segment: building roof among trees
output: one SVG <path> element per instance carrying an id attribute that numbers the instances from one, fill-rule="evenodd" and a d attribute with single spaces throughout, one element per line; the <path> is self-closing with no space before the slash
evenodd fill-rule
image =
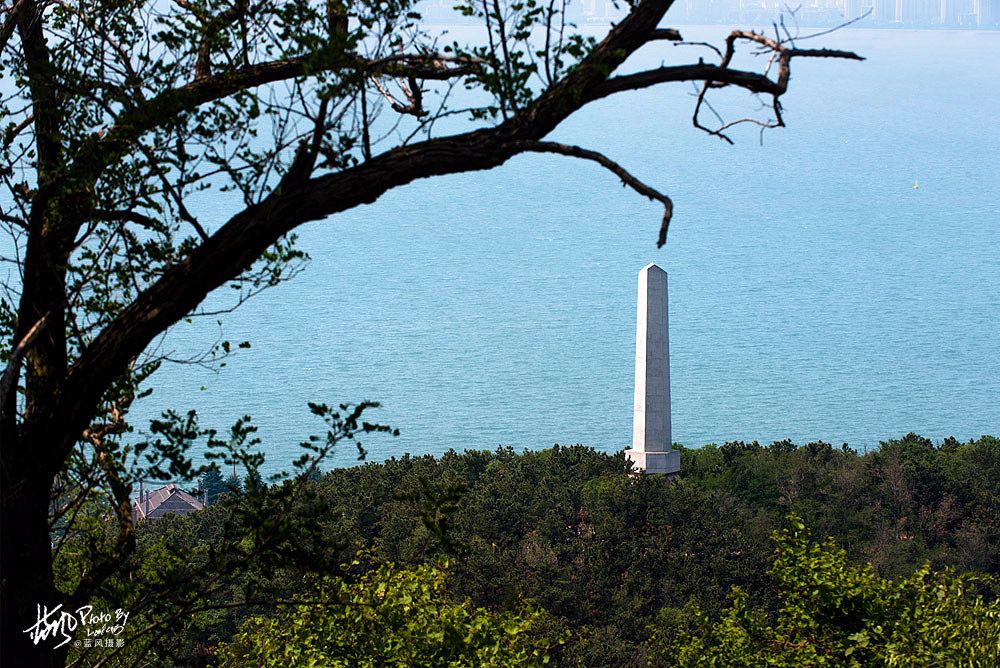
<path id="1" fill-rule="evenodd" d="M 146 519 L 155 520 L 169 513 L 183 514 L 203 509 L 205 505 L 192 495 L 182 490 L 171 482 L 164 487 L 144 494 L 140 491 L 140 497 L 133 502 L 133 518 L 135 522 Z"/>

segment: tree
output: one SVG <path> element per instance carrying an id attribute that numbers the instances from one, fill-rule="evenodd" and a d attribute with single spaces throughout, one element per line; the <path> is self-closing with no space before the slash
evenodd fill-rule
<path id="1" fill-rule="evenodd" d="M 243 481 L 239 476 L 231 475 L 226 481 L 226 487 L 229 492 L 237 495 L 241 495 L 244 492 Z M 249 473 L 247 477 L 251 477 Z"/>
<path id="2" fill-rule="evenodd" d="M 201 489 L 205 492 L 206 500 L 208 504 L 214 503 L 227 490 L 226 483 L 220 472 L 216 469 L 212 469 L 203 474 L 200 480 Z"/>
<path id="3" fill-rule="evenodd" d="M 247 491 L 266 488 L 266 483 L 263 477 L 258 470 L 251 470 L 245 477 L 242 482 L 242 488 Z"/>
<path id="4" fill-rule="evenodd" d="M 475 667 L 541 666 L 548 663 L 550 648 L 559 641 L 533 635 L 543 614 L 528 608 L 517 612 L 493 612 L 473 606 L 469 601 L 454 601 L 445 593 L 445 571 L 429 564 L 407 571 L 387 563 L 365 574 L 357 582 L 327 578 L 302 599 L 302 603 L 284 608 L 276 617 L 251 619 L 233 641 L 220 649 L 222 668 L 236 668 L 249 665 L 278 668 L 318 665 L 336 667 L 414 666 Z"/>
<path id="5" fill-rule="evenodd" d="M 243 420 L 228 441 L 198 425 L 196 414 L 165 411 L 144 436 L 136 435 L 127 413 L 161 363 L 176 361 L 156 343 L 171 326 L 185 318 L 215 317 L 300 270 L 307 256 L 294 245 L 298 225 L 336 215 L 417 179 L 496 167 L 522 152 L 552 153 L 594 161 L 665 209 L 657 243 L 663 245 L 673 209 L 671 200 L 598 152 L 544 140 L 551 131 L 581 107 L 607 96 L 670 82 L 698 82 L 694 125 L 727 141 L 728 123 L 712 129 L 702 120 L 708 94 L 721 87 L 738 87 L 768 99 L 771 117 L 755 121 L 765 127 L 783 126 L 780 101 L 788 86 L 792 60 L 801 57 L 861 58 L 850 52 L 798 47 L 808 35 L 731 32 L 712 63 L 698 60 L 629 74 L 614 73 L 636 50 L 682 39 L 677 31 L 660 26 L 672 0 L 633 0 L 620 21 L 599 41 L 580 36 L 567 21 L 566 2 L 458 2 L 457 10 L 484 26 L 485 43 L 445 43 L 445 35 L 420 19 L 415 1 L 189 0 L 161 3 L 144 0 L 91 4 L 60 0 L 10 0 L 0 26 L 0 59 L 15 91 L 3 99 L 2 177 L 5 194 L 0 220 L 13 242 L 0 310 L 5 365 L 0 382 L 0 479 L 2 491 L 2 652 L 12 665 L 59 665 L 63 651 L 32 644 L 22 631 L 35 617 L 37 604 L 79 606 L 121 569 L 136 549 L 129 502 L 135 479 L 192 479 L 204 472 L 188 456 L 196 443 L 228 461 L 259 465 Z M 59 519 L 73 532 L 73 509 L 95 495 L 105 498 L 116 523 L 115 536 L 70 590 L 59 591 L 53 578 L 51 526 Z M 195 194 L 212 189 L 235 213 L 221 225 L 206 224 Z M 731 68 L 736 51 L 748 45 L 767 56 L 760 72 Z M 217 364 L 239 347 L 221 339 L 192 363 Z M 436 120 L 464 117 L 465 131 L 438 137 Z M 208 295 L 225 285 L 234 288 L 210 305 L 202 305 Z M 463 86 L 471 91 L 459 102 L 449 93 Z"/>
<path id="6" fill-rule="evenodd" d="M 879 577 L 870 564 L 855 567 L 832 541 L 811 542 L 800 518 L 789 516 L 791 528 L 774 533 L 777 549 L 771 573 L 781 591 L 781 606 L 773 618 L 766 610 L 751 605 L 745 592 L 733 589 L 732 604 L 714 623 L 695 605 L 689 609 L 680 629 L 655 628 L 653 641 L 654 665 L 687 667 L 702 666 L 857 666 L 997 665 L 1000 660 L 1000 601 L 986 602 L 976 588 L 992 578 L 956 574 L 950 570 L 935 572 L 926 564 L 907 578 L 894 581 Z"/>

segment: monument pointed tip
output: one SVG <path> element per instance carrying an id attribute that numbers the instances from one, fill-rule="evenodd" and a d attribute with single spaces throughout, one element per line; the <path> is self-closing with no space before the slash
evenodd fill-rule
<path id="1" fill-rule="evenodd" d="M 655 270 L 665 273 L 665 270 L 660 267 L 654 262 L 651 262 L 645 266 L 641 271 L 644 272 Z"/>

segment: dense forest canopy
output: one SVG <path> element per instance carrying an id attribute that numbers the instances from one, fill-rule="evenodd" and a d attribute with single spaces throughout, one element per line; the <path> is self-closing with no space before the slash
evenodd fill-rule
<path id="1" fill-rule="evenodd" d="M 507 449 L 404 458 L 331 472 L 312 481 L 295 511 L 319 517 L 325 553 L 296 564 L 285 562 L 244 572 L 199 602 L 202 612 L 177 620 L 183 628 L 167 642 L 141 639 L 132 644 L 130 658 L 151 655 L 175 665 L 240 665 L 238 657 L 288 656 L 320 656 L 331 665 L 372 641 L 366 633 L 393 638 L 460 628 L 470 617 L 454 618 L 452 606 L 461 604 L 486 633 L 469 646 L 447 642 L 435 647 L 462 666 L 478 648 L 490 647 L 499 616 L 511 622 L 520 657 L 547 656 L 558 665 L 608 666 L 701 665 L 699 657 L 716 657 L 720 665 L 760 665 L 781 646 L 784 665 L 926 665 L 935 652 L 962 665 L 988 665 L 995 660 L 1000 623 L 1000 439 L 988 436 L 963 444 L 951 439 L 937 445 L 912 433 L 865 454 L 821 442 L 732 443 L 684 450 L 681 477 L 627 476 L 624 457 L 577 446 L 519 453 Z M 204 511 L 141 526 L 141 552 L 158 555 L 152 562 L 130 565 L 131 587 L 107 588 L 101 606 L 131 608 L 138 619 L 160 616 L 172 603 L 145 599 L 138 592 L 157 590 L 215 555 L 212 546 L 257 518 L 247 514 L 249 497 L 229 494 Z M 311 632 L 345 625 L 349 610 L 310 605 L 339 590 L 341 604 L 364 595 L 364 582 L 392 591 L 420 591 L 425 611 L 400 619 L 388 608 L 357 617 L 357 636 Z M 736 642 L 742 654 L 726 655 Z"/>

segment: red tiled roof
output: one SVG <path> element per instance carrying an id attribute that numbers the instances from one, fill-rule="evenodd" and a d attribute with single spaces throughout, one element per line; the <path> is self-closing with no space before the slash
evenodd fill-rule
<path id="1" fill-rule="evenodd" d="M 146 495 L 140 493 L 140 498 L 133 502 L 133 518 L 135 522 L 145 519 L 155 520 L 169 513 L 183 514 L 202 509 L 204 506 L 198 499 L 170 483 L 163 488 L 150 492 Z"/>

